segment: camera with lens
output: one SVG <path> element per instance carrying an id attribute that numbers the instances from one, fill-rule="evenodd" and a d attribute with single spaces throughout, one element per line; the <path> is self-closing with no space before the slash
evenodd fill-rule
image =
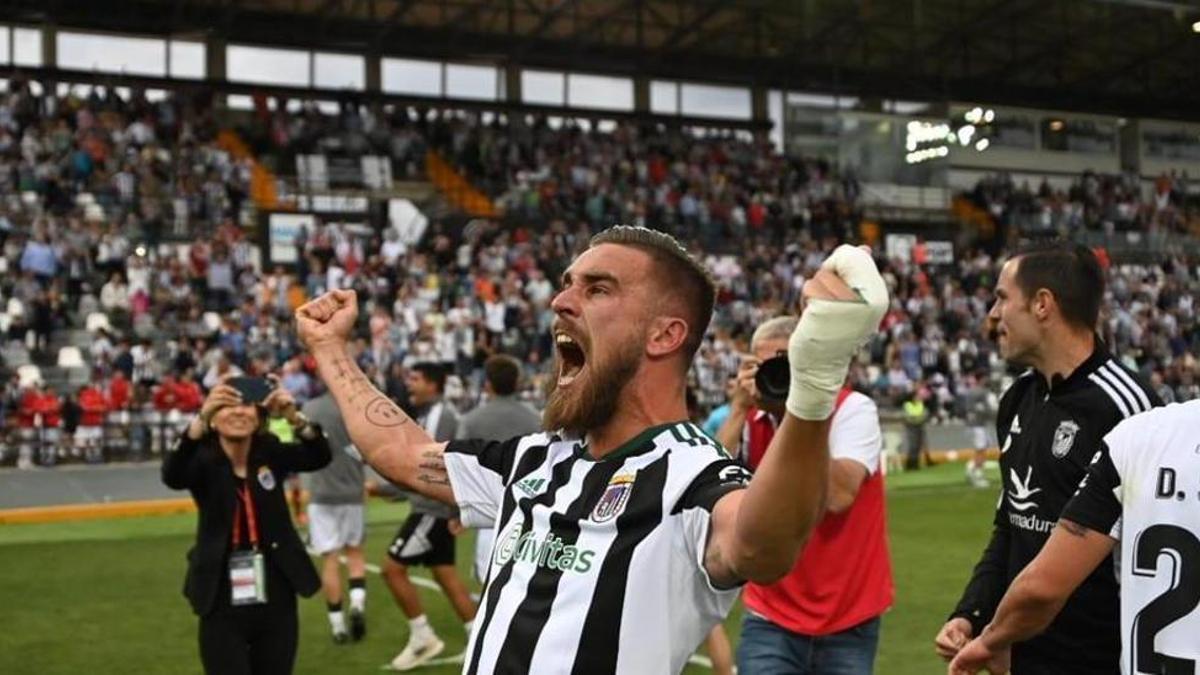
<path id="1" fill-rule="evenodd" d="M 763 361 L 759 366 L 755 376 L 755 383 L 760 399 L 767 403 L 783 403 L 787 398 L 790 388 L 790 369 L 787 354 L 782 354 Z"/>

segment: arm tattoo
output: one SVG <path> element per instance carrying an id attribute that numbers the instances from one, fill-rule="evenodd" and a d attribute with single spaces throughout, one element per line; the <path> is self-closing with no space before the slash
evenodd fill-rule
<path id="1" fill-rule="evenodd" d="M 1071 521 L 1064 519 L 1060 519 L 1058 522 L 1058 526 L 1076 537 L 1085 537 L 1088 530 L 1083 526 Z"/>
<path id="2" fill-rule="evenodd" d="M 430 450 L 423 453 L 417 468 L 422 472 L 418 474 L 417 479 L 422 482 L 428 484 L 449 486 L 450 484 L 443 455 L 441 451 L 434 451 Z"/>
<path id="3" fill-rule="evenodd" d="M 394 403 L 384 396 L 378 396 L 365 406 L 364 416 L 367 421 L 379 427 L 398 427 L 408 423 L 409 419 Z"/>

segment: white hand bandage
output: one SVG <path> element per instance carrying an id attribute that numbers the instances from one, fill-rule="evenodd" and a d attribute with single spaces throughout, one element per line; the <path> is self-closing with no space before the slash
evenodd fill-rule
<path id="1" fill-rule="evenodd" d="M 822 269 L 834 271 L 860 298 L 856 300 L 838 300 L 810 299 L 789 342 L 789 361 L 791 368 L 791 387 L 786 403 L 787 412 L 803 420 L 824 420 L 832 414 L 837 395 L 845 380 L 851 359 L 876 330 L 888 307 L 888 295 L 886 286 L 870 254 L 857 247 L 842 244 L 822 263 Z"/>

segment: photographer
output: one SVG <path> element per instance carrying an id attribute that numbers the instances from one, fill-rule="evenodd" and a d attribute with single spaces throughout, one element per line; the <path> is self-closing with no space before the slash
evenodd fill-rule
<path id="1" fill-rule="evenodd" d="M 283 494 L 283 477 L 290 472 L 316 470 L 328 464 L 332 454 L 323 432 L 299 413 L 289 392 L 262 378 L 230 378 L 213 388 L 171 453 L 166 454 L 162 469 L 163 482 L 171 489 L 189 489 L 200 513 L 195 545 L 188 554 L 188 569 L 183 590 L 200 619 L 199 638 L 202 664 L 209 675 L 290 673 L 295 659 L 298 629 L 296 593 L 311 597 L 320 587 L 320 581 L 292 524 Z M 286 444 L 264 431 L 268 415 L 284 417 L 293 426 L 298 443 Z"/>
<path id="2" fill-rule="evenodd" d="M 737 653 L 738 670 L 747 673 L 785 672 L 812 675 L 872 672 L 879 635 L 880 616 L 892 605 L 894 591 L 885 531 L 884 493 L 880 462 L 882 439 L 876 406 L 870 398 L 845 387 L 837 397 L 829 433 L 830 468 L 826 511 L 791 571 L 782 580 L 770 585 L 747 583 L 743 599 L 747 609 Z M 728 417 L 718 432 L 718 439 L 754 471 L 762 462 L 784 412 L 784 401 L 790 386 L 790 368 L 787 357 L 788 341 L 799 319 L 785 316 L 769 320 L 756 330 L 751 341 L 752 354 L 740 367 Z"/>

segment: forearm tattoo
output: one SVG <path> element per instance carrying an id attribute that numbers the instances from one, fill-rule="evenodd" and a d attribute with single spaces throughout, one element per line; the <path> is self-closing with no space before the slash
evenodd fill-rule
<path id="1" fill-rule="evenodd" d="M 430 450 L 423 453 L 418 466 L 419 472 L 417 478 L 420 482 L 432 485 L 440 485 L 449 486 L 450 484 L 442 452 Z"/>
<path id="2" fill-rule="evenodd" d="M 332 365 L 334 379 L 347 389 L 346 399 L 352 406 L 368 396 L 372 397 L 362 409 L 365 420 L 376 426 L 388 428 L 402 426 L 410 421 L 407 415 L 387 397 L 381 395 L 366 376 L 356 371 L 349 359 L 343 357 L 335 360 Z"/>
<path id="3" fill-rule="evenodd" d="M 401 426 L 409 422 L 409 418 L 389 398 L 378 396 L 366 405 L 364 414 L 367 421 L 379 427 L 396 427 Z"/>

